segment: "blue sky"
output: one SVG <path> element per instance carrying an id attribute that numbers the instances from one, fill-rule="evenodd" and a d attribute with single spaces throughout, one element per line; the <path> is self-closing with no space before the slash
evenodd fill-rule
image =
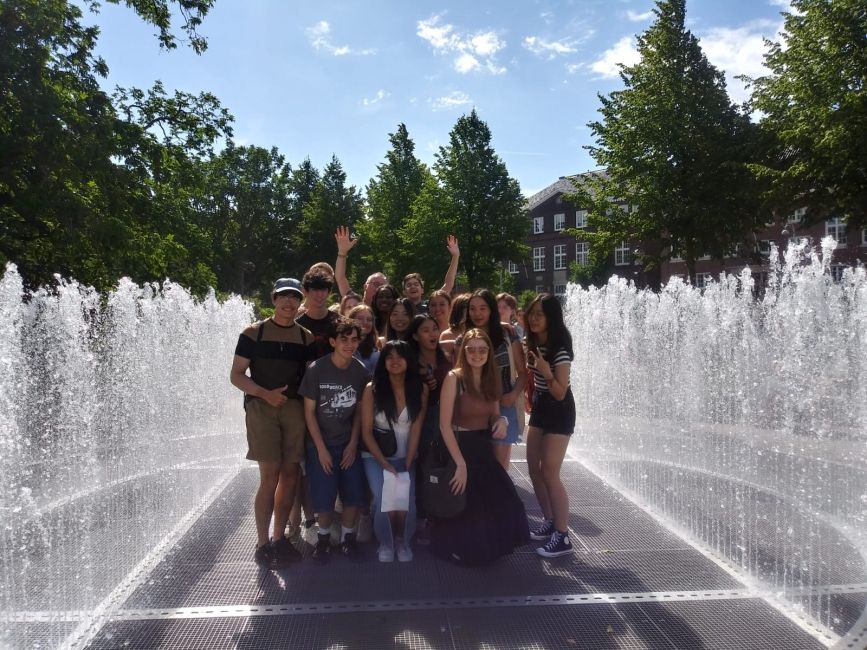
<path id="1" fill-rule="evenodd" d="M 151 29 L 126 8 L 103 4 L 100 15 L 85 18 L 103 28 L 97 48 L 110 67 L 107 89 L 117 85 L 147 87 L 160 78 L 168 89 L 213 92 L 235 117 L 236 142 L 277 148 L 293 166 L 308 156 L 321 169 L 335 153 L 344 165 L 349 182 L 363 189 L 388 150 L 388 134 L 405 121 L 420 159 L 432 165 L 437 147 L 446 143 L 455 119 L 474 107 L 493 132 L 493 145 L 527 196 L 561 177 L 596 167 L 583 145 L 592 143 L 587 123 L 597 118 L 598 97 L 620 88 L 615 62 L 634 62 L 634 35 L 645 30 L 652 20 L 649 0 L 500 1 L 401 2 L 394 0 L 291 2 L 284 0 L 218 0 L 199 31 L 209 39 L 209 49 L 199 57 L 186 47 L 162 53 Z M 776 39 L 788 0 L 701 0 L 687 3 L 688 26 L 699 37 L 709 60 L 727 73 L 730 96 L 739 102 L 747 97 L 735 74 L 762 74 L 763 37 Z"/>

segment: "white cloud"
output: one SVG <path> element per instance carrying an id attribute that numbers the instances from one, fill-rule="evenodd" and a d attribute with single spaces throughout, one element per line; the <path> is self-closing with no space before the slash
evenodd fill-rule
<path id="1" fill-rule="evenodd" d="M 523 47 L 537 56 L 543 56 L 549 59 L 552 59 L 558 56 L 571 54 L 577 51 L 576 42 L 563 39 L 556 41 L 547 40 L 541 37 L 532 36 L 524 37 Z"/>
<path id="2" fill-rule="evenodd" d="M 351 54 L 359 55 L 363 56 L 375 54 L 377 50 L 373 49 L 353 50 L 350 46 L 346 45 L 336 46 L 330 38 L 331 28 L 327 21 L 323 20 L 316 24 L 305 29 L 305 33 L 311 45 L 318 51 L 323 51 L 334 56 L 345 56 Z"/>
<path id="3" fill-rule="evenodd" d="M 791 5 L 791 0 L 769 0 L 768 4 L 772 6 L 778 6 L 784 9 L 789 9 Z"/>
<path id="4" fill-rule="evenodd" d="M 601 57 L 590 64 L 590 69 L 602 78 L 617 78 L 620 72 L 618 64 L 633 65 L 639 62 L 640 58 L 634 38 L 629 36 L 620 39 L 615 45 L 604 52 Z"/>
<path id="5" fill-rule="evenodd" d="M 379 89 L 373 98 L 362 98 L 362 105 L 365 107 L 370 107 L 374 106 L 378 104 L 389 97 L 390 97 L 390 93 L 382 89 Z"/>
<path id="6" fill-rule="evenodd" d="M 506 71 L 505 67 L 499 65 L 496 60 L 497 53 L 506 47 L 506 43 L 492 30 L 469 33 L 460 33 L 452 24 L 440 24 L 441 15 L 433 15 L 429 19 L 417 21 L 417 36 L 428 42 L 437 54 L 450 56 L 454 56 L 453 63 L 454 69 L 463 75 L 473 71 L 486 71 L 492 74 L 501 74 Z"/>
<path id="7" fill-rule="evenodd" d="M 765 37 L 775 40 L 779 39 L 779 32 L 782 28 L 782 22 L 762 20 L 752 22 L 737 28 L 719 27 L 707 29 L 700 39 L 700 44 L 709 61 L 720 70 L 725 72 L 728 91 L 731 99 L 737 102 L 745 101 L 750 95 L 743 82 L 734 78 L 740 75 L 758 77 L 769 73 L 763 62 L 763 56 L 767 50 L 763 42 Z"/>
<path id="8" fill-rule="evenodd" d="M 643 22 L 651 19 L 654 15 L 652 11 L 648 11 L 643 13 L 638 13 L 632 10 L 627 10 L 627 17 L 630 21 L 635 22 Z"/>
<path id="9" fill-rule="evenodd" d="M 457 109 L 472 104 L 472 101 L 468 95 L 461 91 L 453 91 L 448 95 L 428 100 L 433 111 L 441 111 Z"/>

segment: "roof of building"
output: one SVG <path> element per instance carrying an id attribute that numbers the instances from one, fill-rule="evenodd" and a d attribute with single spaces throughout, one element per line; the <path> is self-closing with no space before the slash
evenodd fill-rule
<path id="1" fill-rule="evenodd" d="M 531 210 L 545 201 L 558 194 L 574 192 L 577 185 L 581 183 L 585 177 L 591 174 L 597 174 L 604 173 L 600 170 L 594 170 L 567 176 L 562 176 L 555 182 L 529 197 L 526 204 L 527 209 Z"/>

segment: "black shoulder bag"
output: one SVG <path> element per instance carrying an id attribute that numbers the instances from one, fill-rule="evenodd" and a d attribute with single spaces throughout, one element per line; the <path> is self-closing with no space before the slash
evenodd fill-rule
<path id="1" fill-rule="evenodd" d="M 421 497 L 425 512 L 430 516 L 436 518 L 452 518 L 462 513 L 466 506 L 466 489 L 459 494 L 454 494 L 450 484 L 456 470 L 456 465 L 443 440 L 441 432 L 440 431 L 431 443 L 429 450 L 422 464 L 422 474 Z M 459 379 L 457 397 L 461 393 L 462 383 Z"/>
<path id="2" fill-rule="evenodd" d="M 389 425 L 388 430 L 373 426 L 373 437 L 382 454 L 387 458 L 395 455 L 398 447 L 395 433 L 392 425 L 389 419 Z M 362 436 L 359 447 L 361 451 L 371 453 L 365 444 Z"/>

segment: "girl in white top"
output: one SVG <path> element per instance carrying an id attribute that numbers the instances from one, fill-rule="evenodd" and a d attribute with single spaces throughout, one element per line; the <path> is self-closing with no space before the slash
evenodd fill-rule
<path id="1" fill-rule="evenodd" d="M 399 561 L 410 562 L 413 557 L 409 543 L 415 531 L 415 474 L 413 464 L 416 458 L 427 399 L 427 391 L 418 372 L 416 356 L 408 342 L 395 340 L 386 343 L 381 352 L 371 381 L 365 389 L 362 401 L 362 435 L 367 451 L 362 452 L 364 467 L 373 496 L 374 531 L 380 544 L 378 554 L 380 562 L 392 562 L 396 555 Z M 409 472 L 410 490 L 408 510 L 383 513 L 381 508 L 384 473 Z M 384 430 L 393 430 L 397 443 L 397 451 L 387 458 L 377 444 L 373 434 L 374 427 Z"/>

